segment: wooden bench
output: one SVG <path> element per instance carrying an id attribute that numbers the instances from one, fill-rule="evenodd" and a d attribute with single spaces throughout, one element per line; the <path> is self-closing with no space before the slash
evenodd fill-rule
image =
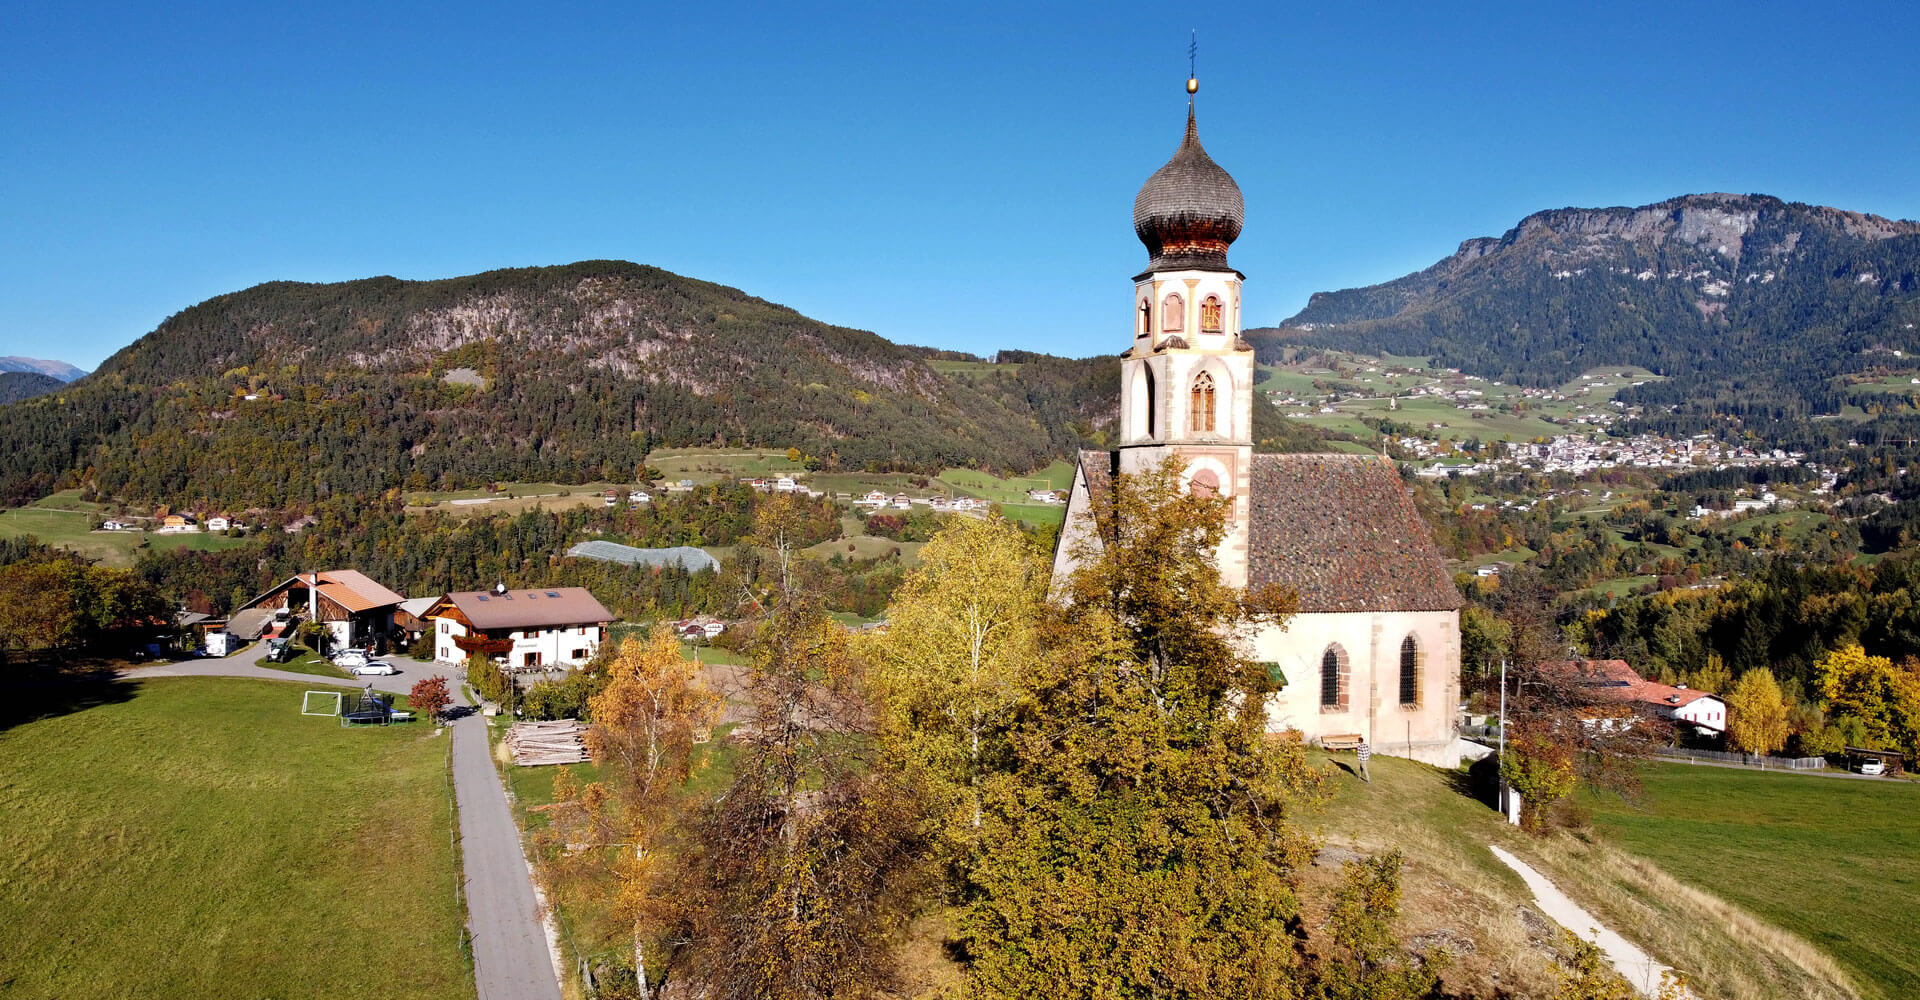
<path id="1" fill-rule="evenodd" d="M 1364 741 L 1362 734 L 1340 734 L 1320 737 L 1319 742 L 1322 748 L 1332 751 L 1341 751 L 1356 750 Z"/>

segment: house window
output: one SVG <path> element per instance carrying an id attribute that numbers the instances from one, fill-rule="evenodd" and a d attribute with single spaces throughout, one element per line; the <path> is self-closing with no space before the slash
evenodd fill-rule
<path id="1" fill-rule="evenodd" d="M 1404 638 L 1400 648 L 1400 703 L 1405 706 L 1414 706 L 1419 704 L 1419 685 L 1418 681 L 1420 656 L 1417 642 L 1411 634 Z"/>
<path id="2" fill-rule="evenodd" d="M 541 654 L 538 652 L 528 652 L 523 655 L 523 666 L 530 667 L 535 667 L 541 665 Z"/>
<path id="3" fill-rule="evenodd" d="M 440 633 L 443 635 L 447 635 L 451 634 L 451 626 L 449 622 L 443 620 L 440 623 Z"/>
<path id="4" fill-rule="evenodd" d="M 1209 295 L 1203 301 L 1200 308 L 1201 333 L 1222 333 L 1222 303 L 1217 297 Z"/>
<path id="5" fill-rule="evenodd" d="M 1184 302 L 1181 296 L 1176 293 L 1168 296 L 1163 303 L 1161 328 L 1164 333 L 1178 333 L 1184 331 Z"/>
<path id="6" fill-rule="evenodd" d="M 588 659 L 590 655 L 587 649 L 582 648 L 578 649 L 574 649 L 571 654 L 571 659 L 578 661 Z"/>
<path id="7" fill-rule="evenodd" d="M 1323 654 L 1321 666 L 1321 681 L 1320 704 L 1323 712 L 1346 711 L 1349 680 L 1349 660 L 1343 648 L 1337 644 L 1328 646 Z"/>
<path id="8" fill-rule="evenodd" d="M 1190 413 L 1190 431 L 1197 433 L 1212 433 L 1215 429 L 1215 385 L 1211 373 L 1203 372 L 1194 380 L 1191 392 Z"/>

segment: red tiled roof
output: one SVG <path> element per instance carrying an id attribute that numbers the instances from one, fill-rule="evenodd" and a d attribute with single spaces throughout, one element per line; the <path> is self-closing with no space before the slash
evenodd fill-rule
<path id="1" fill-rule="evenodd" d="M 1625 702 L 1676 709 L 1705 697 L 1716 697 L 1705 691 L 1669 685 L 1643 678 L 1625 661 L 1617 659 L 1549 662 L 1541 664 L 1541 671 L 1562 675 L 1575 685 L 1592 688 L 1610 698 Z"/>
<path id="2" fill-rule="evenodd" d="M 1304 454 L 1258 455 L 1252 457 L 1249 547 L 1249 584 L 1277 583 L 1298 592 L 1302 613 L 1456 610 L 1464 603 L 1393 461 L 1377 455 Z M 1102 509 L 1115 464 L 1112 452 L 1081 451 L 1080 462 L 1095 509 Z"/>

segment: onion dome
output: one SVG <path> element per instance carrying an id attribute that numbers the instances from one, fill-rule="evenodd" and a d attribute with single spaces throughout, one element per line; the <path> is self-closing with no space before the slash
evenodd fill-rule
<path id="1" fill-rule="evenodd" d="M 1233 178 L 1207 155 L 1199 140 L 1191 102 L 1184 140 L 1172 158 L 1148 179 L 1137 195 L 1134 210 L 1135 232 L 1150 253 L 1149 271 L 1191 269 L 1228 270 L 1227 249 L 1240 233 L 1244 219 L 1244 199 Z"/>

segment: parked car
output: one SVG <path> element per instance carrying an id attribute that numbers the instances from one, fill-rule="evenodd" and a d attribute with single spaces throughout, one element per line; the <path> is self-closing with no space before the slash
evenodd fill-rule
<path id="1" fill-rule="evenodd" d="M 365 652 L 357 649 L 347 649 L 334 654 L 331 660 L 336 666 L 349 669 L 365 665 L 370 660 Z"/>
<path id="2" fill-rule="evenodd" d="M 350 672 L 357 676 L 384 675 L 395 675 L 399 671 L 387 661 L 371 660 L 351 668 Z"/>
<path id="3" fill-rule="evenodd" d="M 293 652 L 290 640 L 283 638 L 272 638 L 267 641 L 267 657 L 269 661 L 279 663 L 290 662 L 293 658 Z"/>
<path id="4" fill-rule="evenodd" d="M 1858 768 L 1858 773 L 1869 776 L 1879 776 L 1884 774 L 1885 768 L 1884 762 L 1879 759 L 1868 759 L 1862 761 Z"/>

